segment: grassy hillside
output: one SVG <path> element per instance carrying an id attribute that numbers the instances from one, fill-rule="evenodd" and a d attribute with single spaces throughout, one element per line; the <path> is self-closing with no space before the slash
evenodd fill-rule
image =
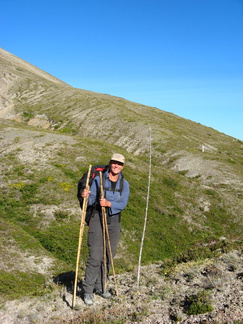
<path id="1" fill-rule="evenodd" d="M 116 272 L 134 269 L 137 263 L 144 219 L 147 193 L 148 173 L 149 125 L 152 130 L 152 173 L 147 226 L 142 260 L 143 264 L 151 263 L 162 260 L 165 268 L 175 263 L 214 255 L 240 244 L 242 233 L 242 142 L 212 129 L 158 109 L 130 102 L 124 99 L 73 88 L 5 52 L 0 51 L 1 82 L 0 127 L 1 149 L 1 196 L 0 200 L 1 242 L 1 252 L 6 251 L 6 244 L 12 253 L 1 253 L 1 281 L 6 288 L 16 278 L 21 278 L 17 290 L 8 290 L 7 294 L 12 298 L 22 294 L 42 293 L 43 289 L 52 276 L 75 269 L 80 217 L 80 209 L 76 195 L 77 182 L 89 164 L 106 163 L 113 152 L 120 152 L 126 156 L 126 166 L 123 174 L 130 183 L 131 193 L 128 207 L 122 214 L 122 236 L 115 262 Z M 82 271 L 87 256 L 86 235 L 85 231 L 81 259 Z M 28 279 L 25 274 L 33 276 L 34 285 L 24 290 Z M 38 266 L 43 259 L 43 267 Z"/>

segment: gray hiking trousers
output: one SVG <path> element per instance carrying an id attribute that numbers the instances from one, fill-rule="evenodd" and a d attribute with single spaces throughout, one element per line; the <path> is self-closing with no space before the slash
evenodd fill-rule
<path id="1" fill-rule="evenodd" d="M 94 289 L 103 290 L 103 234 L 102 230 L 101 217 L 97 211 L 91 219 L 89 224 L 88 239 L 89 254 L 86 266 L 85 277 L 83 281 L 83 288 L 85 293 L 92 294 Z M 109 217 L 108 225 L 108 229 L 111 247 L 112 253 L 112 257 L 114 258 L 117 248 L 118 243 L 120 236 L 121 230 L 119 218 L 119 215 L 116 215 L 112 217 L 107 216 L 107 220 Z M 108 246 L 107 247 L 106 259 L 107 261 L 107 280 L 108 278 L 108 274 L 111 262 L 110 262 Z"/>

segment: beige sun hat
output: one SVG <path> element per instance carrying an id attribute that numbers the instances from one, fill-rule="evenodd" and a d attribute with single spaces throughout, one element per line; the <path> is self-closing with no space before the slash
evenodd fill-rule
<path id="1" fill-rule="evenodd" d="M 124 164 L 125 162 L 125 158 L 122 154 L 116 153 L 114 153 L 111 158 L 110 161 L 115 161 L 120 162 Z"/>

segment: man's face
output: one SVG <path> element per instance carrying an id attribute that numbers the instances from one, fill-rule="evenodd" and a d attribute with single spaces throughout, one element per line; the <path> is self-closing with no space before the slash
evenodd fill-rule
<path id="1" fill-rule="evenodd" d="M 116 161 L 111 161 L 110 166 L 112 173 L 116 175 L 117 174 L 119 174 L 122 170 L 124 166 L 124 164 L 120 162 Z"/>

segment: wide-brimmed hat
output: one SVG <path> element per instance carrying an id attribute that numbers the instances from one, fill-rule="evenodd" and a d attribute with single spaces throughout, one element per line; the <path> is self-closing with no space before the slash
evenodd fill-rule
<path id="1" fill-rule="evenodd" d="M 115 161 L 120 162 L 124 164 L 125 162 L 125 158 L 122 154 L 116 153 L 114 153 L 111 158 L 110 161 Z"/>

